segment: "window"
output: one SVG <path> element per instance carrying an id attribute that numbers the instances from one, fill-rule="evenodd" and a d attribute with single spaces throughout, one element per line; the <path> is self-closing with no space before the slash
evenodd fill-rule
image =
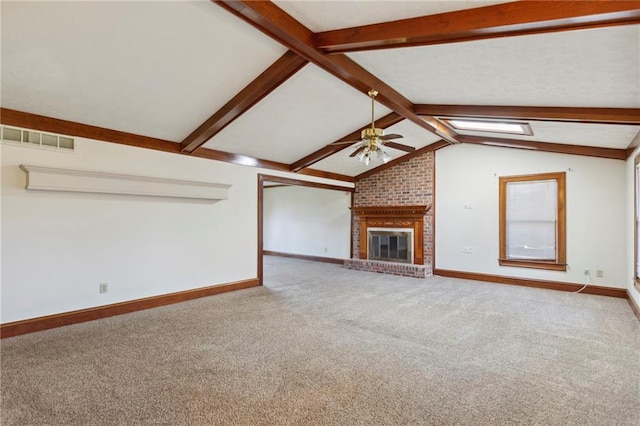
<path id="1" fill-rule="evenodd" d="M 503 266 L 512 266 L 566 271 L 566 251 L 565 172 L 503 177 L 499 178 L 500 222 L 500 243 L 499 264 Z"/>
<path id="2" fill-rule="evenodd" d="M 639 236 L 640 220 L 640 154 L 635 159 L 635 198 L 634 209 L 635 223 L 634 230 L 635 240 L 634 261 L 635 269 L 634 273 L 636 286 L 640 286 L 640 240 Z"/>
<path id="3" fill-rule="evenodd" d="M 479 120 L 447 118 L 441 118 L 441 120 L 456 130 L 469 131 L 475 131 L 495 133 L 503 133 L 525 135 L 533 135 L 533 131 L 528 123 L 524 122 L 511 121 L 505 122 L 485 120 Z"/>

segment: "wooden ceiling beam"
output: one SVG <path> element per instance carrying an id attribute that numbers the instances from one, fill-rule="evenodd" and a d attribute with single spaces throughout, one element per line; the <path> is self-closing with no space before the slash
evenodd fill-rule
<path id="1" fill-rule="evenodd" d="M 193 156 L 231 163 L 241 165 L 289 172 L 290 166 L 285 163 L 262 159 L 245 155 L 225 152 L 206 148 L 201 148 L 192 154 Z M 300 174 L 330 179 L 347 182 L 354 182 L 354 177 L 342 174 L 308 168 L 299 172 Z"/>
<path id="2" fill-rule="evenodd" d="M 258 102 L 282 84 L 309 62 L 305 59 L 289 50 L 266 70 L 255 79 L 181 142 L 181 151 L 185 153 L 192 153 L 232 122 L 252 107 Z"/>
<path id="3" fill-rule="evenodd" d="M 13 126 L 65 135 L 115 143 L 167 152 L 176 153 L 180 152 L 180 147 L 178 143 L 156 138 L 129 133 L 80 123 L 36 114 L 4 108 L 0 108 L 0 122 L 5 125 Z"/>
<path id="4" fill-rule="evenodd" d="M 456 138 L 457 134 L 434 119 L 419 116 L 414 112 L 412 103 L 397 91 L 379 79 L 345 55 L 328 55 L 316 48 L 314 41 L 314 33 L 270 1 L 224 0 L 211 0 L 217 4 L 235 15 L 304 58 L 348 84 L 364 94 L 373 88 L 379 92 L 376 100 L 405 118 L 452 143 L 457 143 Z"/>
<path id="5" fill-rule="evenodd" d="M 317 169 L 307 168 L 298 172 L 297 174 L 304 175 L 312 176 L 329 179 L 337 180 L 347 182 L 354 182 L 354 177 L 352 176 L 331 172 L 319 170 Z"/>
<path id="6" fill-rule="evenodd" d="M 188 155 L 240 165 L 288 172 L 291 167 L 287 164 L 253 157 L 210 149 L 202 148 L 191 154 L 186 154 L 181 152 L 179 143 L 161 139 L 93 126 L 81 123 L 4 108 L 0 108 L 0 123 L 5 125 L 78 137 L 160 151 L 183 155 Z M 312 169 L 305 169 L 303 174 L 348 182 L 353 182 L 353 177 L 345 175 Z"/>
<path id="7" fill-rule="evenodd" d="M 602 108 L 580 107 L 538 107 L 516 106 L 491 106 L 469 105 L 426 105 L 418 104 L 413 107 L 418 115 L 453 117 L 469 117 L 549 121 L 609 124 L 640 125 L 640 108 Z"/>
<path id="8" fill-rule="evenodd" d="M 353 145 L 346 144 L 334 145 L 341 142 L 350 141 L 355 141 L 360 139 L 362 130 L 371 124 L 367 124 L 330 144 L 327 145 L 297 161 L 291 164 L 290 169 L 293 172 L 297 172 Z M 405 119 L 398 114 L 393 112 L 375 121 L 376 127 L 385 129 Z"/>
<path id="9" fill-rule="evenodd" d="M 461 143 L 467 143 L 472 144 L 513 148 L 526 149 L 538 151 L 578 155 L 621 160 L 626 160 L 626 149 L 606 148 L 578 145 L 533 141 L 502 138 L 473 136 L 461 135 L 459 138 Z"/>
<path id="10" fill-rule="evenodd" d="M 632 1 L 561 1 L 520 1 L 388 22 L 341 29 L 317 33 L 313 39 L 317 47 L 327 53 L 340 53 L 367 50 L 419 46 L 512 36 L 640 23 L 640 2 L 636 0 Z"/>

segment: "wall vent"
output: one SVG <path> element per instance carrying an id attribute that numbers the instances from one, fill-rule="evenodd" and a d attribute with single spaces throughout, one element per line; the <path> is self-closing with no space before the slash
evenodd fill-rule
<path id="1" fill-rule="evenodd" d="M 66 136 L 49 133 L 39 132 L 31 130 L 7 126 L 1 126 L 2 138 L 2 142 L 8 144 L 63 151 L 69 152 L 73 152 L 75 147 L 74 139 L 70 137 Z"/>

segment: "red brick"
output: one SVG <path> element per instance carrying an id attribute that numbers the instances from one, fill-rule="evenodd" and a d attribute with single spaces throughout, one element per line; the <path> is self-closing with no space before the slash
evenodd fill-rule
<path id="1" fill-rule="evenodd" d="M 432 206 L 434 158 L 433 152 L 428 152 L 419 156 L 370 176 L 356 182 L 353 207 L 389 206 L 420 205 Z M 433 262 L 433 213 L 430 209 L 424 217 L 424 265 L 428 270 L 427 276 L 431 274 Z M 353 236 L 353 254 L 354 260 L 362 261 L 357 259 L 359 251 L 359 220 L 355 215 L 352 222 Z M 383 268 L 387 270 L 393 270 L 393 268 Z M 419 265 L 403 265 L 407 266 L 421 266 Z M 411 271 L 410 276 L 416 276 Z"/>

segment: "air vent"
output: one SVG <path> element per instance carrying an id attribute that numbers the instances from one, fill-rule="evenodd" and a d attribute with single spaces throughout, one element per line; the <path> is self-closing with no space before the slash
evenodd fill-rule
<path id="1" fill-rule="evenodd" d="M 3 143 L 39 148 L 73 152 L 75 146 L 73 138 L 66 136 L 47 133 L 43 133 L 31 130 L 5 126 L 1 127 Z"/>

